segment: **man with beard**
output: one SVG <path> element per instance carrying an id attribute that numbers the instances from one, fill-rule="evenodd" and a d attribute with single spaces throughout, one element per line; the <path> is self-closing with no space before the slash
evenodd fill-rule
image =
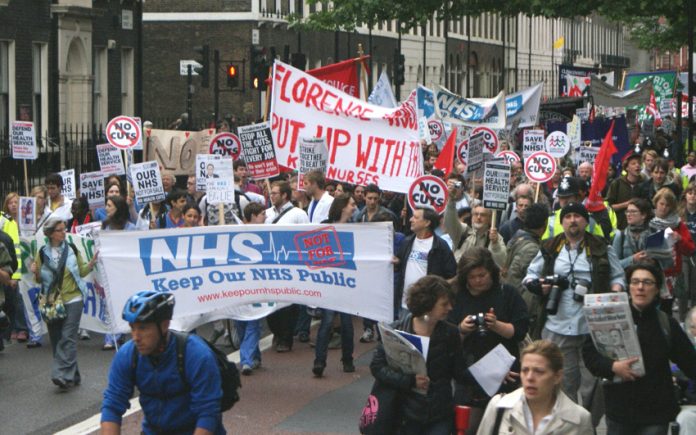
<path id="1" fill-rule="evenodd" d="M 559 345 L 564 357 L 564 371 L 562 385 L 564 392 L 573 400 L 577 402 L 580 391 L 583 406 L 589 409 L 595 379 L 584 366 L 581 354 L 585 336 L 589 331 L 583 312 L 584 293 L 606 293 L 611 291 L 622 292 L 625 286 L 622 268 L 616 254 L 603 238 L 595 236 L 585 230 L 589 220 L 589 214 L 581 203 L 569 203 L 562 208 L 560 216 L 563 232 L 549 240 L 543 242 L 539 252 L 532 262 L 523 281 L 525 290 L 540 296 L 542 305 L 546 307 L 541 316 L 540 323 L 543 327 L 541 334 L 542 339 L 547 339 Z M 554 283 L 544 278 L 556 275 L 566 280 L 555 279 L 559 292 L 550 292 Z"/>
<path id="2" fill-rule="evenodd" d="M 468 251 L 475 247 L 482 247 L 490 250 L 496 264 L 501 268 L 505 263 L 507 253 L 504 241 L 495 228 L 491 227 L 492 211 L 481 206 L 474 207 L 472 211 L 472 225 L 470 229 L 459 221 L 456 213 L 451 210 L 453 207 L 448 203 L 445 213 L 445 229 L 452 239 L 454 250 L 454 255 L 457 262 Z"/>

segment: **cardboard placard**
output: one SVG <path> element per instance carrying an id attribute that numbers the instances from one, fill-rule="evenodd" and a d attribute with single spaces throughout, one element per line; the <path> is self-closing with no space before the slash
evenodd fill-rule
<path id="1" fill-rule="evenodd" d="M 17 121 L 13 121 L 11 125 L 10 136 L 10 140 L 12 148 L 12 155 L 13 159 L 30 160 L 34 160 L 38 158 L 38 150 L 36 142 L 35 130 L 33 122 Z"/>
<path id="2" fill-rule="evenodd" d="M 116 175 L 120 176 L 125 174 L 125 170 L 124 168 L 122 154 L 120 150 L 107 143 L 108 144 L 102 144 L 96 145 L 96 149 L 101 171 L 104 176 Z"/>
<path id="3" fill-rule="evenodd" d="M 69 169 L 58 173 L 63 180 L 63 185 L 61 193 L 65 197 L 69 199 L 75 199 L 76 197 L 77 190 L 76 186 L 75 171 L 74 169 Z"/>
<path id="4" fill-rule="evenodd" d="M 239 127 L 238 131 L 242 145 L 244 159 L 247 165 L 247 170 L 251 179 L 262 179 L 272 177 L 279 174 L 279 166 L 276 158 L 275 149 L 273 143 L 270 122 L 262 123 Z"/>
<path id="5" fill-rule="evenodd" d="M 153 202 L 163 201 L 165 197 L 160 171 L 157 162 L 153 161 L 130 165 L 130 171 L 133 182 L 133 187 L 137 201 L 142 204 Z"/>
<path id="6" fill-rule="evenodd" d="M 196 156 L 196 190 L 200 192 L 207 191 L 207 181 L 211 179 L 221 179 L 228 180 L 233 184 L 233 158 L 217 154 L 209 154 L 207 155 L 200 155 Z"/>
<path id="7" fill-rule="evenodd" d="M 304 190 L 303 183 L 304 175 L 308 172 L 314 170 L 320 170 L 325 175 L 328 161 L 328 149 L 325 138 L 300 138 L 299 149 L 298 184 L 298 190 Z"/>
<path id="8" fill-rule="evenodd" d="M 104 175 L 99 171 L 84 173 L 80 174 L 80 195 L 86 195 L 90 208 L 97 207 L 101 207 L 105 205 Z"/>
<path id="9" fill-rule="evenodd" d="M 483 206 L 488 209 L 505 210 L 508 204 L 510 184 L 510 165 L 496 160 L 487 162 L 484 169 L 483 186 Z"/>
<path id="10" fill-rule="evenodd" d="M 146 131 L 146 138 L 144 156 L 145 161 L 155 161 L 165 170 L 170 171 L 175 175 L 187 175 L 195 171 L 196 155 L 201 154 L 208 154 L 209 145 L 215 129 L 208 129 L 195 132 L 170 130 L 159 130 L 151 129 Z"/>

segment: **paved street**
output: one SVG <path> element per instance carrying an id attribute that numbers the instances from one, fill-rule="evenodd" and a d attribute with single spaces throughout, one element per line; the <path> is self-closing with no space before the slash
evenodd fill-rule
<path id="1" fill-rule="evenodd" d="M 368 368 L 373 346 L 358 343 L 358 331 L 362 331 L 360 323 L 356 321 L 356 372 L 352 374 L 343 373 L 340 361 L 340 351 L 331 350 L 324 379 L 313 378 L 311 370 L 314 353 L 309 344 L 297 343 L 292 353 L 284 354 L 266 351 L 263 356 L 263 367 L 250 376 L 242 378 L 241 401 L 231 410 L 224 414 L 225 425 L 229 434 L 276 434 L 295 433 L 318 434 L 356 434 L 359 414 L 373 381 Z M 82 385 L 67 392 L 61 392 L 51 383 L 49 374 L 51 359 L 50 347 L 46 345 L 38 349 L 28 349 L 22 344 L 10 344 L 0 355 L 0 418 L 3 434 L 52 434 L 65 429 L 65 433 L 97 433 L 98 418 L 90 418 L 99 413 L 102 392 L 105 386 L 108 369 L 113 353 L 101 351 L 102 337 L 93 333 L 93 339 L 79 342 L 78 359 L 83 379 Z M 123 434 L 139 434 L 141 414 L 137 412 L 125 418 Z M 210 328 L 203 328 L 201 333 L 208 337 Z M 261 342 L 268 347 L 270 336 Z M 238 353 L 234 352 L 233 359 L 238 360 Z M 224 350 L 231 351 L 230 347 L 220 347 Z"/>

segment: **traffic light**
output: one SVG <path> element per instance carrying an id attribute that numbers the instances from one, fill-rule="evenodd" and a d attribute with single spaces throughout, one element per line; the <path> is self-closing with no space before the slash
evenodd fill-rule
<path id="1" fill-rule="evenodd" d="M 398 86 L 404 85 L 405 81 L 405 57 L 402 53 L 401 55 L 398 50 L 395 50 L 394 57 L 393 65 L 394 71 L 394 81 L 395 85 L 400 85 Z"/>
<path id="2" fill-rule="evenodd" d="M 203 66 L 195 68 L 195 70 L 201 77 L 201 88 L 208 88 L 209 86 L 210 57 L 210 48 L 208 44 L 202 46 L 198 46 L 194 47 L 194 51 L 200 54 L 200 59 L 197 61 Z"/>
<path id="3" fill-rule="evenodd" d="M 236 64 L 228 64 L 226 68 L 227 84 L 228 88 L 234 88 L 238 87 L 239 83 L 239 69 Z"/>
<path id="4" fill-rule="evenodd" d="M 266 90 L 266 85 L 265 81 L 268 75 L 268 64 L 266 58 L 266 51 L 264 47 L 253 45 L 250 48 L 250 68 L 251 72 L 250 77 L 250 84 L 253 89 Z"/>

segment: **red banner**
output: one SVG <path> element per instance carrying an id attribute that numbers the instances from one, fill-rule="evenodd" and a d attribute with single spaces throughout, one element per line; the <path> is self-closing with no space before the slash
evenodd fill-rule
<path id="1" fill-rule="evenodd" d="M 306 71 L 307 73 L 328 84 L 354 97 L 359 98 L 360 93 L 357 69 L 360 63 L 365 61 L 368 57 L 364 56 L 332 64 Z"/>

